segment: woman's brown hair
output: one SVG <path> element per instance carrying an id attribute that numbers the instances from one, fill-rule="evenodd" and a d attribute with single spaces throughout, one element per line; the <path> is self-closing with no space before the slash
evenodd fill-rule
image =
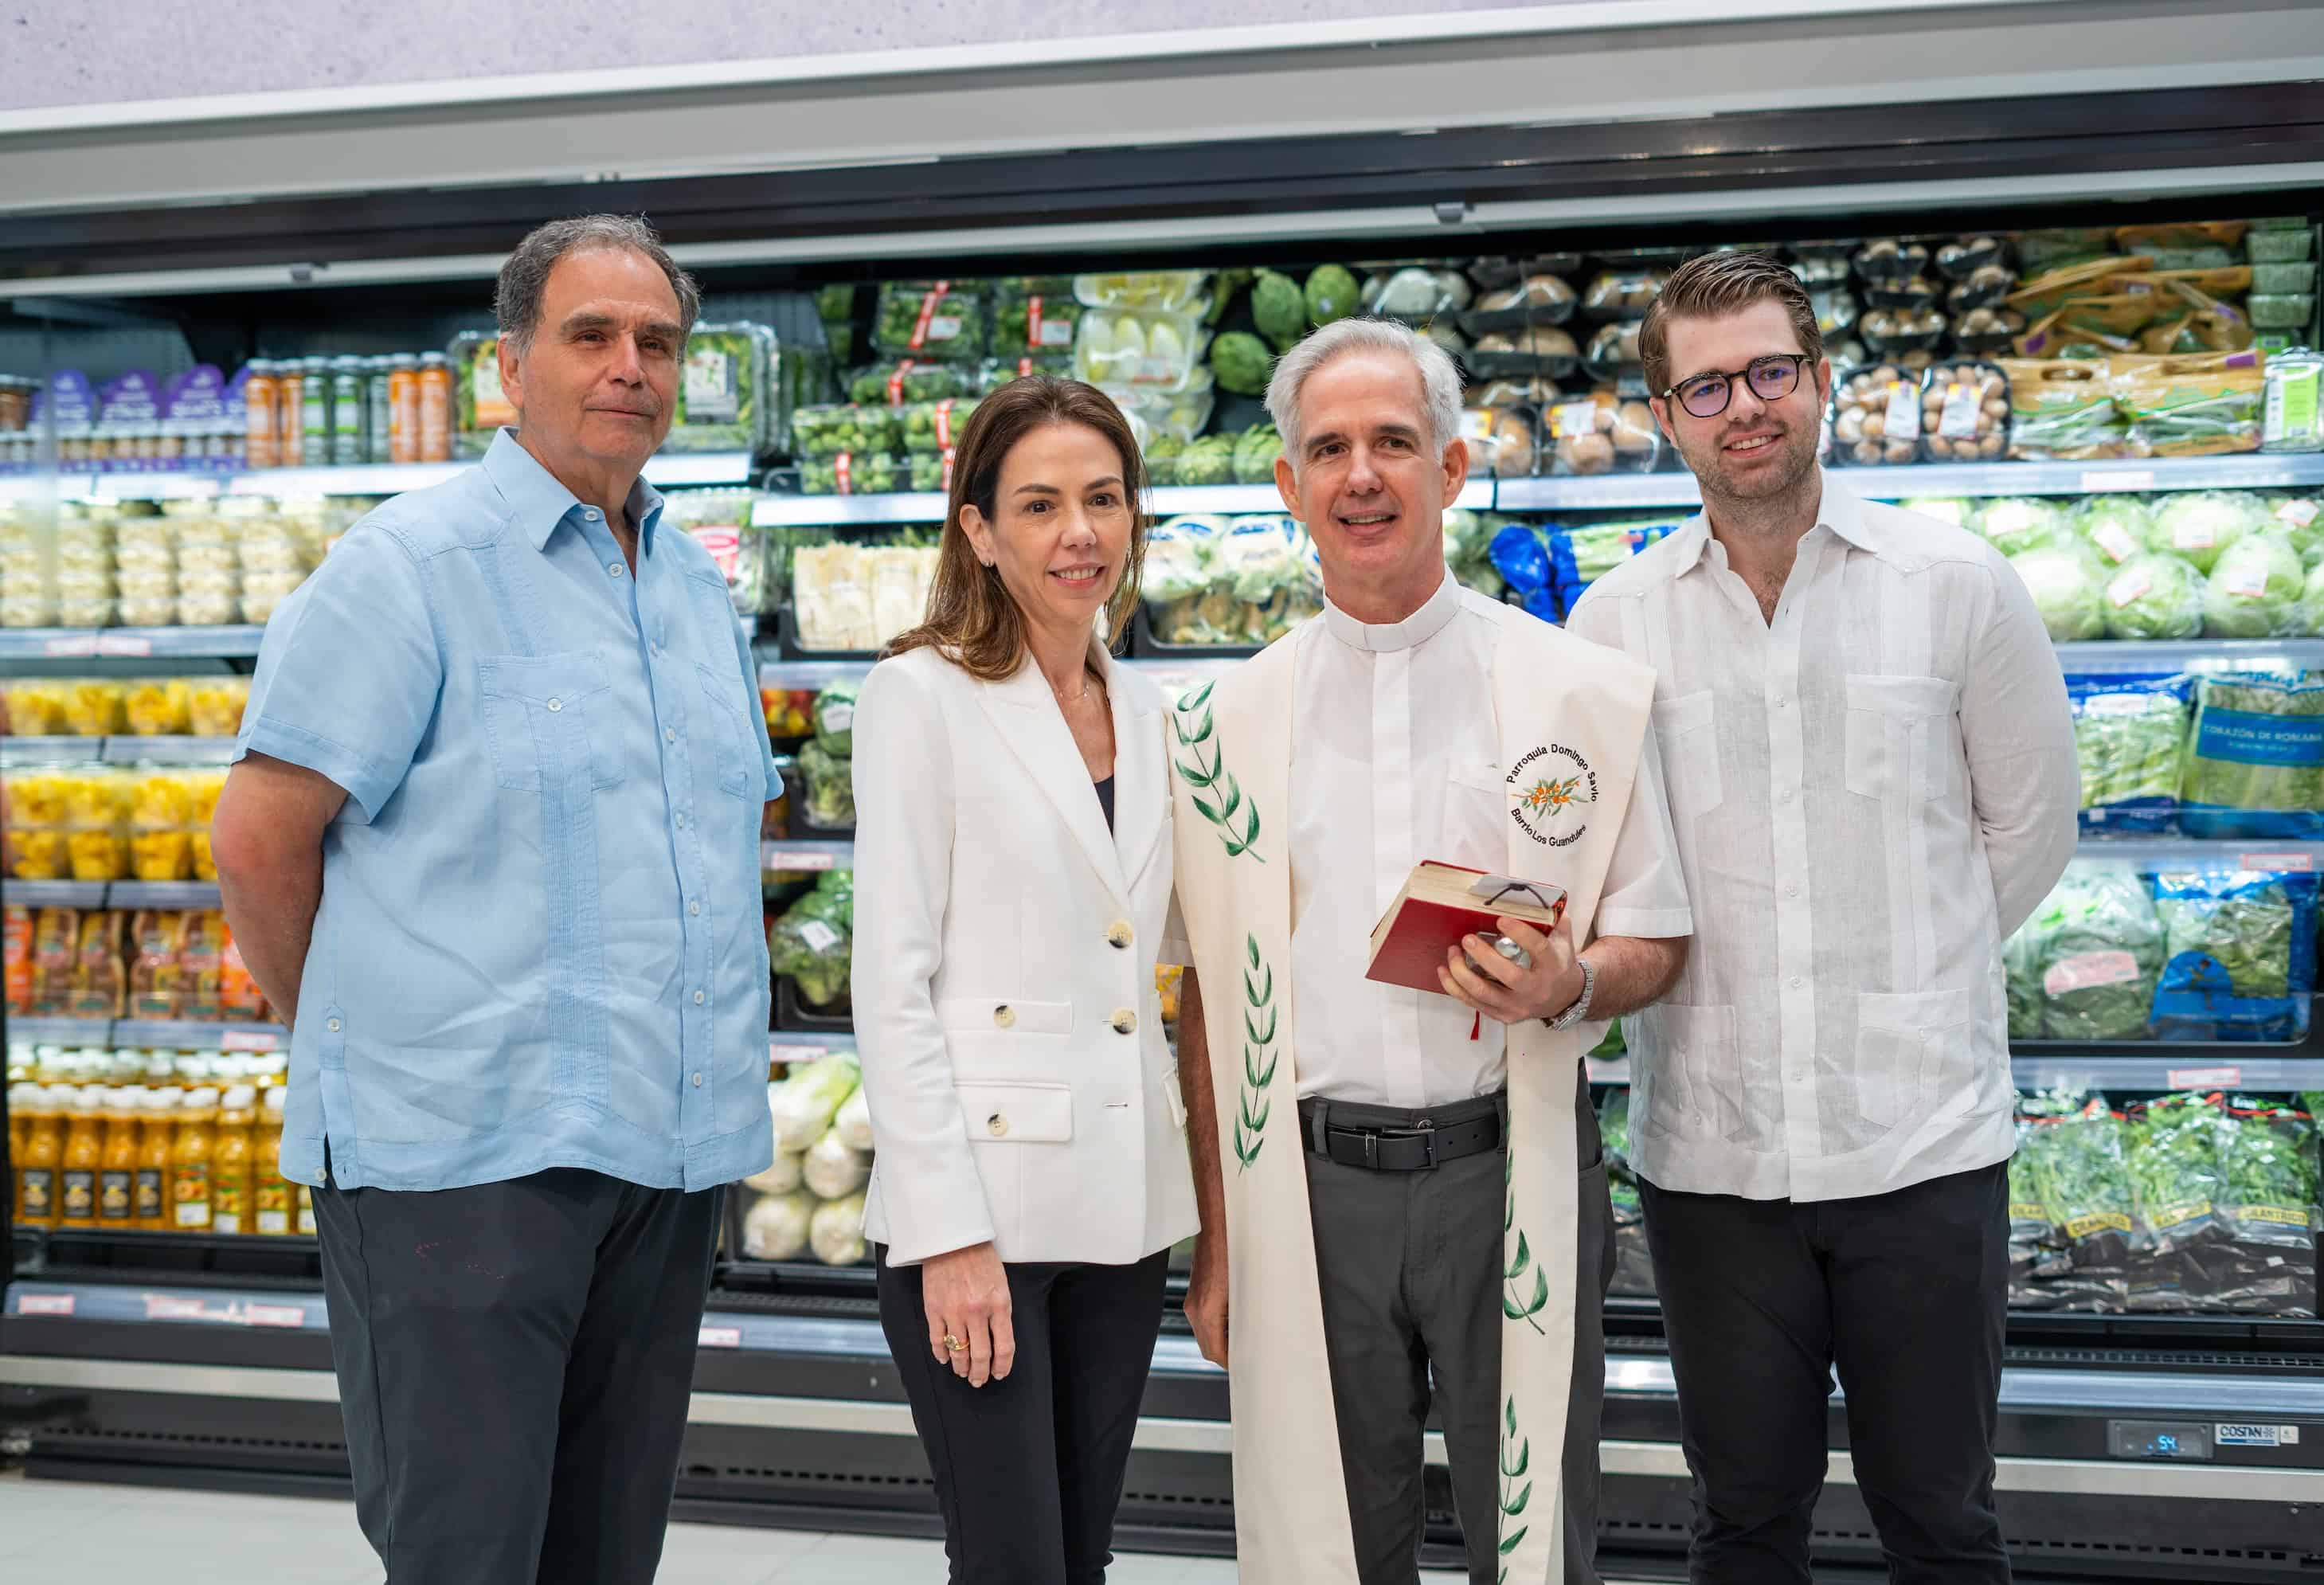
<path id="1" fill-rule="evenodd" d="M 1123 493 L 1131 513 L 1131 535 L 1120 584 L 1106 607 L 1107 631 L 1116 650 L 1124 640 L 1138 597 L 1149 520 L 1143 456 L 1129 423 L 1111 400 L 1092 385 L 1072 379 L 1036 373 L 1014 380 L 979 402 L 964 426 L 955 454 L 946 515 L 925 621 L 887 645 L 889 656 L 931 646 L 981 680 L 1001 681 L 1014 675 L 1026 659 L 1023 617 L 996 568 L 982 565 L 961 521 L 964 507 L 974 505 L 988 522 L 996 522 L 1000 478 L 1005 459 L 1019 440 L 1035 429 L 1053 424 L 1077 424 L 1096 431 L 1112 443 L 1120 457 Z"/>

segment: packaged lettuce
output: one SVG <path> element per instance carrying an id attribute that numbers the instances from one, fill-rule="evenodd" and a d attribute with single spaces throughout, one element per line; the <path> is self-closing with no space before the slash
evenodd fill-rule
<path id="1" fill-rule="evenodd" d="M 2177 1311 L 2213 1307 L 2214 1265 L 2203 1257 L 2211 1247 L 2226 1240 L 2227 1230 L 2219 1210 L 2223 1189 L 2223 1107 L 2220 1096 L 2186 1092 L 2162 1096 L 2129 1107 L 2125 1122 L 2125 1160 L 2132 1192 L 2134 1223 L 2127 1297 L 2133 1310 Z"/>
<path id="2" fill-rule="evenodd" d="M 852 732 L 860 687 L 853 681 L 835 681 L 825 686 L 816 696 L 814 705 L 815 742 L 834 757 L 844 760 L 852 758 Z"/>
<path id="3" fill-rule="evenodd" d="M 2309 569 L 2296 612 L 2296 633 L 2306 636 L 2324 636 L 2324 562 Z"/>
<path id="4" fill-rule="evenodd" d="M 1157 525 L 1148 534 L 1140 586 L 1141 597 L 1150 605 L 1164 606 L 1196 594 L 1208 585 L 1213 578 L 1212 551 L 1216 537 L 1224 530 L 1224 518 L 1185 514 Z"/>
<path id="5" fill-rule="evenodd" d="M 2199 679 L 2194 696 L 2195 717 L 2183 762 L 2181 791 L 2182 825 L 2189 834 L 2209 838 L 2273 836 L 2302 838 L 2324 834 L 2324 675 L 2242 673 Z"/>
<path id="6" fill-rule="evenodd" d="M 2031 1156 L 2030 1173 L 2051 1225 L 2050 1242 L 2064 1252 L 2055 1288 L 2064 1307 L 2080 1310 L 2121 1309 L 2126 1287 L 2125 1272 L 2134 1225 L 2132 1196 L 2124 1156 L 2123 1118 L 2109 1109 L 2104 1097 L 2056 1094 L 2027 1099 L 2023 1111 L 2033 1125 L 2020 1147 Z"/>
<path id="7" fill-rule="evenodd" d="M 1490 542 L 1505 520 L 1463 509 L 1452 509 L 1443 513 L 1444 553 L 1447 566 L 1458 582 L 1498 600 L 1507 585 L 1491 562 L 1489 552 Z"/>
<path id="8" fill-rule="evenodd" d="M 2143 499 L 2134 495 L 2108 494 L 2089 497 L 2075 511 L 2072 522 L 2077 532 L 2109 566 L 2121 566 L 2149 547 L 2153 531 L 2153 512 Z"/>
<path id="9" fill-rule="evenodd" d="M 1966 497 L 1923 497 L 1902 500 L 1897 502 L 1900 509 L 1934 519 L 1965 530 L 1975 530 L 1978 502 Z"/>
<path id="10" fill-rule="evenodd" d="M 2165 932 L 2166 962 L 2155 1000 L 2156 1030 L 2165 1039 L 2222 1041 L 2286 1041 L 2305 1037 L 2315 968 L 2316 878 L 2313 874 L 2236 871 L 2160 872 L 2155 884 L 2156 908 Z"/>
<path id="11" fill-rule="evenodd" d="M 773 973 L 793 978 L 802 1000 L 820 1009 L 844 1002 L 849 991 L 853 921 L 853 871 L 836 870 L 825 873 L 813 890 L 793 904 L 769 931 L 769 949 Z M 822 1116 L 822 1127 L 806 1138 L 808 1146 L 826 1129 L 851 1085 L 830 1096 L 830 1110 Z M 813 1065 L 817 1070 L 836 1058 L 825 1058 Z M 806 1148 L 785 1144 L 782 1148 Z"/>
<path id="12" fill-rule="evenodd" d="M 2175 556 L 2149 552 L 2132 556 L 2107 582 L 2104 591 L 2104 614 L 2107 636 L 2120 640 L 2182 640 L 2200 636 L 2203 628 L 2205 580 L 2191 564 Z"/>
<path id="13" fill-rule="evenodd" d="M 2240 1313 L 2311 1318 L 2318 1314 L 2317 1237 L 2324 1214 L 2318 1207 L 2318 1142 L 2312 1106 L 2324 1097 L 2307 1097 L 2307 1105 L 2237 1095 L 2227 1106 L 2222 1212 L 2233 1241 L 2215 1255 L 2216 1295 L 2221 1306 Z"/>
<path id="14" fill-rule="evenodd" d="M 2102 638 L 2107 631 L 2106 579 L 2103 562 L 2089 547 L 2077 542 L 2070 544 L 2046 544 L 2007 558 L 2032 597 L 2054 643 Z"/>
<path id="15" fill-rule="evenodd" d="M 2151 548 L 2183 557 L 2208 576 L 2222 552 L 2254 529 L 2262 519 L 2246 496 L 2226 492 L 2194 492 L 2167 495 L 2156 508 L 2150 539 Z"/>
<path id="16" fill-rule="evenodd" d="M 830 1129 L 837 1110 L 860 1085 L 860 1064 L 855 1056 L 836 1053 L 812 1062 L 793 1066 L 788 1077 L 770 1090 L 769 1099 L 778 1151 L 801 1153 L 816 1144 Z"/>
<path id="17" fill-rule="evenodd" d="M 2066 678 L 2081 774 L 2081 823 L 2087 830 L 2162 832 L 2172 827 L 2178 809 L 2181 752 L 2191 714 L 2190 678 L 2178 675 L 2098 673 Z"/>
<path id="18" fill-rule="evenodd" d="M 2038 497 L 2015 497 L 1989 500 L 1978 518 L 1979 532 L 2006 556 L 2014 557 L 2023 552 L 2062 543 L 2068 539 L 2065 512 L 2056 502 Z"/>
<path id="19" fill-rule="evenodd" d="M 1245 484 L 1268 484 L 1276 480 L 1275 464 L 1285 454 L 1282 436 L 1272 424 L 1261 424 L 1246 430 L 1237 440 L 1233 465 L 1235 482 Z"/>
<path id="20" fill-rule="evenodd" d="M 2282 496 L 2267 502 L 2266 509 L 2273 524 L 2287 534 L 2301 554 L 2304 564 L 2311 568 L 2324 562 L 2324 495 L 2310 493 Z"/>
<path id="21" fill-rule="evenodd" d="M 2009 1036 L 2012 1040 L 2042 1038 L 2043 1032 L 2043 988 L 2036 919 L 2030 919 L 2005 942 L 2003 949 Z"/>
<path id="22" fill-rule="evenodd" d="M 2043 1033 L 2047 1038 L 2087 1043 L 2145 1037 L 2153 994 L 2164 955 L 2164 935 L 2144 876 L 2126 862 L 2078 860 L 2071 864 L 2032 921 L 2043 1000 Z"/>
<path id="23" fill-rule="evenodd" d="M 2287 636 L 2301 630 L 2301 600 L 2306 586 L 2305 570 L 2288 537 L 2270 530 L 2247 534 L 2220 551 L 2210 571 L 2205 592 L 2205 635 L 2223 639 L 2257 639 Z"/>

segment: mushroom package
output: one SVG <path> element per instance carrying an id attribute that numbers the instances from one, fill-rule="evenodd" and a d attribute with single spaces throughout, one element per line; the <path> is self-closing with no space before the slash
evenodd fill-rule
<path id="1" fill-rule="evenodd" d="M 1926 375 L 1922 396 L 1922 428 L 1924 454 L 1931 462 L 1997 460 L 2005 455 L 2011 413 L 2007 376 L 1997 367 L 1988 364 L 1964 362 L 1932 367 Z"/>
<path id="2" fill-rule="evenodd" d="M 1918 459 L 1922 412 L 1920 375 L 1895 364 L 1876 364 L 1853 373 L 1835 387 L 1832 401 L 1833 460 L 1867 465 L 1909 464 Z"/>

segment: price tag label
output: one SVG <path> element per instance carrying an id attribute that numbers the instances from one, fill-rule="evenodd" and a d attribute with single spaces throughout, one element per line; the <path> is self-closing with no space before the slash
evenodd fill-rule
<path id="1" fill-rule="evenodd" d="M 2306 873 L 2316 870 L 2315 858 L 2312 852 L 2293 851 L 2278 852 L 2248 852 L 2238 855 L 2238 868 L 2248 871 Z"/>
<path id="2" fill-rule="evenodd" d="M 699 1329 L 698 1346 L 705 1348 L 739 1349 L 742 1343 L 741 1328 L 704 1325 Z"/>
<path id="3" fill-rule="evenodd" d="M 770 845 L 763 850 L 762 869 L 767 871 L 803 872 L 829 871 L 835 867 L 835 858 L 832 852 Z"/>
<path id="4" fill-rule="evenodd" d="M 72 634 L 47 639 L 42 644 L 42 653 L 46 658 L 65 659 L 92 658 L 97 651 L 95 634 Z"/>
<path id="5" fill-rule="evenodd" d="M 2080 490 L 2087 493 L 2134 492 L 2147 492 L 2154 487 L 2155 474 L 2151 470 L 2116 471 L 2103 470 L 2085 470 L 2080 476 Z"/>
<path id="6" fill-rule="evenodd" d="M 2240 1066 L 2220 1066 L 2218 1067 L 2169 1070 L 2166 1075 L 2167 1088 L 2189 1091 L 2238 1088 L 2243 1082 Z"/>
<path id="7" fill-rule="evenodd" d="M 248 1325 L 295 1329 L 305 1327 L 308 1313 L 302 1306 L 255 1304 L 244 1307 L 244 1318 Z"/>
<path id="8" fill-rule="evenodd" d="M 276 1031 L 263 1029 L 226 1029 L 221 1037 L 220 1048 L 228 1051 L 257 1053 L 272 1053 L 279 1048 L 279 1036 Z"/>
<path id="9" fill-rule="evenodd" d="M 777 1040 L 770 1043 L 770 1060 L 787 1064 L 818 1060 L 828 1055 L 828 1048 L 819 1044 L 786 1043 Z"/>
<path id="10" fill-rule="evenodd" d="M 69 1294 L 20 1293 L 17 1297 L 17 1311 L 21 1315 L 70 1316 L 75 1313 L 76 1295 Z"/>
<path id="11" fill-rule="evenodd" d="M 145 658 L 152 653 L 152 639 L 142 635 L 132 635 L 106 632 L 97 635 L 95 652 L 99 655 L 112 657 Z"/>
<path id="12" fill-rule="evenodd" d="M 150 1294 L 143 1296 L 148 1321 L 202 1321 L 209 1318 L 201 1299 L 169 1295 Z"/>

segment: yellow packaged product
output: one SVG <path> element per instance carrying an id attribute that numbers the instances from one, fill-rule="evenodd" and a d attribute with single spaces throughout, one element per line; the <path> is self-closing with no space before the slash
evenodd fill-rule
<path id="1" fill-rule="evenodd" d="M 18 736 L 60 735 L 63 731 L 66 684 L 47 679 L 23 679 L 9 681 L 5 689 L 9 733 Z"/>
<path id="2" fill-rule="evenodd" d="M 139 772 L 133 785 L 130 841 L 134 878 L 142 881 L 166 881 L 189 879 L 192 871 L 192 792 L 188 779 L 175 772 Z"/>
<path id="3" fill-rule="evenodd" d="M 188 685 L 189 729 L 193 735 L 207 737 L 232 737 L 238 734 L 251 687 L 247 677 L 223 677 L 193 678 Z"/>
<path id="4" fill-rule="evenodd" d="M 226 769 L 189 770 L 183 779 L 189 789 L 189 854 L 195 879 L 210 881 L 218 880 L 211 843 L 210 827 L 214 817 L 216 806 L 227 777 Z"/>
<path id="5" fill-rule="evenodd" d="M 64 732 L 69 735 L 97 737 L 120 734 L 124 730 L 126 687 L 121 682 L 104 679 L 77 679 L 64 685 Z"/>
<path id="6" fill-rule="evenodd" d="M 67 777 L 62 771 L 38 769 L 10 772 L 0 779 L 0 788 L 5 788 L 5 835 L 9 873 L 19 880 L 59 880 L 67 876 L 68 854 L 63 828 L 68 790 Z"/>
<path id="7" fill-rule="evenodd" d="M 127 777 L 115 769 L 86 769 L 65 773 L 65 825 L 73 880 L 87 882 L 128 879 L 130 846 L 126 825 L 130 788 Z"/>
<path id="8" fill-rule="evenodd" d="M 189 733 L 191 687 L 185 678 L 142 679 L 129 684 L 124 710 L 130 733 L 140 736 L 178 735 Z"/>

